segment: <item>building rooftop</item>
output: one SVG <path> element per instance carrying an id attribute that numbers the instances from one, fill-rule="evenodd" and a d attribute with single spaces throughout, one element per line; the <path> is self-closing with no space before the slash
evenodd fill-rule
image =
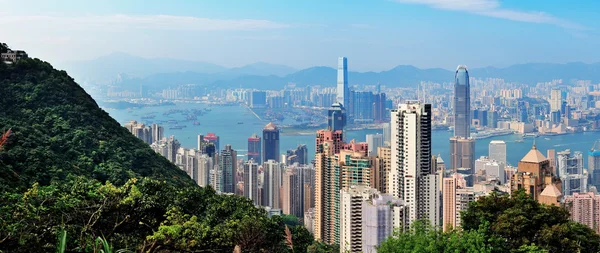
<path id="1" fill-rule="evenodd" d="M 538 163 L 540 163 L 547 160 L 547 158 L 536 148 L 535 143 L 532 147 L 532 148 L 521 160 L 521 162 Z"/>
<path id="2" fill-rule="evenodd" d="M 540 195 L 541 196 L 557 197 L 561 197 L 562 195 L 562 194 L 557 188 L 554 184 L 551 184 L 547 185 Z"/>
<path id="3" fill-rule="evenodd" d="M 270 122 L 264 127 L 264 130 L 276 130 L 278 129 L 276 125 L 274 123 Z"/>

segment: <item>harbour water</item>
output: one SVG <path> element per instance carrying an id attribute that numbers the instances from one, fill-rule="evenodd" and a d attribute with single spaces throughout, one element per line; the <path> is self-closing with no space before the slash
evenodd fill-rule
<path id="1" fill-rule="evenodd" d="M 152 120 L 155 124 L 157 120 L 177 120 L 179 125 L 187 126 L 181 129 L 169 129 L 169 124 L 162 124 L 165 129 L 165 136 L 173 135 L 179 140 L 183 147 L 190 148 L 197 148 L 197 135 L 212 132 L 219 136 L 221 149 L 228 143 L 238 151 L 238 155 L 243 156 L 247 153 L 247 138 L 254 133 L 261 136 L 263 127 L 270 122 L 261 121 L 245 107 L 237 106 L 209 106 L 205 104 L 189 104 L 185 103 L 169 106 L 150 107 L 127 109 L 104 109 L 122 125 L 131 120 L 147 123 Z M 554 149 L 558 152 L 567 149 L 574 151 L 580 151 L 584 153 L 584 167 L 587 167 L 587 152 L 600 137 L 600 132 L 579 133 L 535 138 L 536 146 L 546 156 L 546 149 Z M 507 144 L 507 159 L 509 164 L 516 166 L 518 162 L 531 148 L 534 138 L 525 138 L 523 142 L 515 142 L 522 138 L 517 135 L 507 135 L 476 140 L 476 157 L 488 155 L 488 145 L 491 140 L 504 140 Z M 315 136 L 313 131 L 301 133 L 286 133 L 284 129 L 280 138 L 281 153 L 293 148 L 300 144 L 306 144 L 310 155 L 310 159 L 314 158 Z M 449 139 L 452 133 L 445 130 L 439 130 L 432 133 L 432 153 L 440 156 L 449 164 Z M 184 121 L 186 116 L 179 114 L 173 114 L 163 117 L 163 113 L 173 109 L 203 109 L 209 108 L 205 115 L 201 116 L 196 120 L 201 125 L 194 125 L 192 121 Z M 382 133 L 382 130 L 356 130 L 347 132 L 347 140 L 365 141 L 365 134 Z M 152 119 L 142 119 L 143 116 L 153 113 L 156 117 Z"/>

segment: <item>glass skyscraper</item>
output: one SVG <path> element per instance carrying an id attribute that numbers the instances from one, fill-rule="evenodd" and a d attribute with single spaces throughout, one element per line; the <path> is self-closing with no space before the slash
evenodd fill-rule
<path id="1" fill-rule="evenodd" d="M 455 115 L 454 123 L 455 121 L 454 130 L 454 136 L 467 138 L 470 137 L 470 94 L 469 75 L 467 69 L 467 67 L 463 65 L 458 65 L 455 76 L 454 105 L 454 117 Z"/>
<path id="2" fill-rule="evenodd" d="M 347 61 L 347 57 L 338 57 L 337 84 L 337 102 L 342 104 L 345 108 L 349 108 L 349 93 L 348 82 Z"/>

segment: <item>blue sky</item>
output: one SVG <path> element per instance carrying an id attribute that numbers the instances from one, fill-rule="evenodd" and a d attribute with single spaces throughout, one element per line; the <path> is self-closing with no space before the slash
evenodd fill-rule
<path id="1" fill-rule="evenodd" d="M 164 1 L 146 0 L 66 1 L 0 0 L 0 39 L 15 48 L 26 49 L 31 55 L 55 62 L 90 59 L 118 51 L 144 57 L 164 57 L 212 62 L 229 68 L 256 62 L 282 64 L 301 69 L 315 65 L 335 66 L 337 56 L 348 56 L 350 70 L 363 71 L 381 71 L 400 65 L 413 65 L 423 68 L 439 67 L 453 70 L 457 64 L 465 64 L 471 67 L 495 66 L 499 67 L 528 62 L 547 62 L 562 63 L 575 61 L 598 62 L 600 58 L 600 26 L 600 1 L 580 0 L 572 2 L 553 0 L 384 0 L 270 1 L 224 1 Z"/>

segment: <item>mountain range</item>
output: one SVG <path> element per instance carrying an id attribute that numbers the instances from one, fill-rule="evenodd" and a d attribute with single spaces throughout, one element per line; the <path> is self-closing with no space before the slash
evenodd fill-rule
<path id="1" fill-rule="evenodd" d="M 331 67 L 319 66 L 298 70 L 288 66 L 265 63 L 256 63 L 236 68 L 227 68 L 211 63 L 163 58 L 148 59 L 121 53 L 113 54 L 88 61 L 73 62 L 63 64 L 62 68 L 68 71 L 78 81 L 86 81 L 98 83 L 102 83 L 118 81 L 124 88 L 130 87 L 138 87 L 142 84 L 150 89 L 159 90 L 184 84 L 196 84 L 211 87 L 231 88 L 236 87 L 266 89 L 279 89 L 290 83 L 294 83 L 298 86 L 316 85 L 327 86 L 334 86 L 336 82 L 336 69 Z M 562 78 L 567 83 L 574 79 L 587 80 L 594 82 L 600 82 L 600 63 L 588 63 L 574 62 L 565 64 L 549 63 L 530 63 L 513 65 L 503 68 L 489 67 L 469 69 L 470 76 L 478 78 L 501 78 L 508 82 L 515 82 L 534 85 L 538 82 L 544 82 Z M 375 84 L 379 83 L 388 87 L 415 87 L 420 81 L 447 82 L 452 82 L 455 71 L 439 68 L 422 69 L 409 65 L 400 65 L 389 70 L 378 72 L 362 72 L 348 71 L 349 84 Z"/>

